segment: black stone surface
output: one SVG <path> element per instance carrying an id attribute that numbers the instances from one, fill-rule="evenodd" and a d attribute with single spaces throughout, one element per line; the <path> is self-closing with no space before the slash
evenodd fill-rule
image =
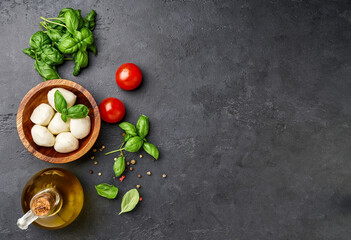
<path id="1" fill-rule="evenodd" d="M 349 1 L 152 1 L 0 1 L 0 184 L 0 239 L 244 239 L 309 239 L 350 239 L 351 233 L 351 64 L 351 5 Z M 123 101 L 127 109 L 126 121 L 135 122 L 141 113 L 149 116 L 151 123 L 149 141 L 160 147 L 160 161 L 154 162 L 145 153 L 141 160 L 137 154 L 127 154 L 127 160 L 137 160 L 133 173 L 127 173 L 124 183 L 112 179 L 113 156 L 105 156 L 100 151 L 95 155 L 99 165 L 94 165 L 89 154 L 77 161 L 59 166 L 73 172 L 81 181 L 85 191 L 85 201 L 83 211 L 74 223 L 62 230 L 48 231 L 32 226 L 25 232 L 17 228 L 16 221 L 22 214 L 20 199 L 22 189 L 28 178 L 41 169 L 56 166 L 36 159 L 24 148 L 17 135 L 15 119 L 18 106 L 24 95 L 42 80 L 33 67 L 34 61 L 20 51 L 28 45 L 30 36 L 39 29 L 40 16 L 56 16 L 62 7 L 80 8 L 85 16 L 93 8 L 99 14 L 95 34 L 99 53 L 97 57 L 91 56 L 89 66 L 77 77 L 72 77 L 73 63 L 67 63 L 58 68 L 61 76 L 81 84 L 88 89 L 99 104 L 105 97 L 117 97 Z M 116 69 L 125 62 L 133 62 L 142 68 L 144 79 L 141 88 L 131 92 L 121 90 L 115 83 L 114 76 Z M 118 216 L 123 193 L 140 183 L 143 200 L 133 212 Z M 122 132 L 116 124 L 103 124 L 97 146 L 105 145 L 108 151 L 120 145 Z M 103 199 L 96 194 L 94 186 L 102 182 L 113 183 L 120 189 L 116 200 Z M 168 174 L 166 180 L 161 177 L 162 173 Z M 146 171 L 151 171 L 153 176 L 147 176 Z M 136 178 L 138 173 L 144 176 L 140 179 Z"/>

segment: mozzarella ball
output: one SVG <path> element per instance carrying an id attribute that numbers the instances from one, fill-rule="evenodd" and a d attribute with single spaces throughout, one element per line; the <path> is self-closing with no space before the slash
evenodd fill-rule
<path id="1" fill-rule="evenodd" d="M 30 120 L 34 123 L 38 125 L 47 126 L 55 113 L 53 109 L 50 105 L 43 103 L 41 104 L 35 108 L 31 115 Z"/>
<path id="2" fill-rule="evenodd" d="M 78 139 L 82 139 L 84 138 L 90 133 L 91 125 L 90 117 L 88 116 L 84 118 L 75 119 L 71 119 L 70 124 L 70 128 L 72 135 Z"/>
<path id="3" fill-rule="evenodd" d="M 48 126 L 49 131 L 53 134 L 56 135 L 63 132 L 69 132 L 70 130 L 70 120 L 68 117 L 66 122 L 65 123 L 62 119 L 60 113 L 56 113 L 51 121 Z"/>
<path id="4" fill-rule="evenodd" d="M 63 132 L 56 136 L 56 142 L 54 146 L 54 148 L 57 152 L 64 153 L 68 153 L 74 151 L 79 148 L 79 141 L 69 132 Z"/>
<path id="5" fill-rule="evenodd" d="M 51 132 L 45 127 L 38 125 L 34 125 L 31 130 L 31 133 L 33 140 L 37 145 L 45 147 L 50 147 L 54 146 L 55 142 L 55 138 Z"/>
<path id="6" fill-rule="evenodd" d="M 48 92 L 47 96 L 49 104 L 56 110 L 54 100 L 54 95 L 57 89 L 58 90 L 59 90 L 61 94 L 62 94 L 65 99 L 67 103 L 67 108 L 69 108 L 73 106 L 75 104 L 77 96 L 71 92 L 65 89 L 61 88 L 53 88 Z"/>

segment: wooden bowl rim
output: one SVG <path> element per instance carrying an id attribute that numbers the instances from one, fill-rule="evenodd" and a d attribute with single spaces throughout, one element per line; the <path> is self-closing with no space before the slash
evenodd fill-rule
<path id="1" fill-rule="evenodd" d="M 87 153 L 94 145 L 96 141 L 100 131 L 101 125 L 101 121 L 99 109 L 93 96 L 84 87 L 79 84 L 69 80 L 63 79 L 56 79 L 52 80 L 49 80 L 41 83 L 32 88 L 23 98 L 19 106 L 16 119 L 17 129 L 20 139 L 23 144 L 28 151 L 32 154 L 39 159 L 47 162 L 56 163 L 66 163 L 74 161 L 78 159 Z M 25 136 L 23 129 L 22 123 L 23 113 L 26 105 L 37 92 L 43 88 L 52 86 L 55 87 L 61 87 L 58 85 L 61 85 L 77 89 L 86 97 L 92 106 L 94 113 L 94 127 L 90 141 L 82 148 L 75 153 L 66 157 L 58 157 L 52 158 L 48 156 L 41 153 L 32 147 L 31 144 Z"/>

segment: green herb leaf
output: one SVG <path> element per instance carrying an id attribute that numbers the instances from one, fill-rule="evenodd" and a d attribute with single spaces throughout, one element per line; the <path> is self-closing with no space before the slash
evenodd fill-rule
<path id="1" fill-rule="evenodd" d="M 64 59 L 64 55 L 60 53 L 57 49 L 49 45 L 46 45 L 42 50 L 41 56 L 41 60 L 45 62 L 49 65 L 58 65 L 63 63 Z"/>
<path id="2" fill-rule="evenodd" d="M 44 32 L 40 31 L 39 31 L 32 35 L 32 36 L 30 40 L 30 46 L 34 49 L 41 49 L 44 45 L 51 44 L 51 41 L 49 37 Z"/>
<path id="3" fill-rule="evenodd" d="M 124 157 L 120 156 L 122 157 L 118 157 L 114 164 L 113 169 L 116 176 L 117 177 L 118 177 L 124 173 L 125 169 L 125 161 Z"/>
<path id="4" fill-rule="evenodd" d="M 71 54 L 75 52 L 80 48 L 80 44 L 73 38 L 68 35 L 67 35 L 61 39 L 57 46 L 60 51 L 65 54 Z"/>
<path id="5" fill-rule="evenodd" d="M 73 34 L 73 32 L 77 30 L 79 25 L 79 18 L 74 10 L 67 10 L 64 15 L 64 21 L 66 25 L 67 30 L 71 33 Z"/>
<path id="6" fill-rule="evenodd" d="M 142 138 L 145 138 L 147 135 L 149 131 L 149 121 L 148 117 L 144 116 L 146 115 L 141 115 L 137 122 L 136 127 L 138 135 Z"/>
<path id="7" fill-rule="evenodd" d="M 127 134 L 125 134 L 124 137 L 124 142 L 127 142 L 131 137 L 132 139 L 133 135 Z"/>
<path id="8" fill-rule="evenodd" d="M 95 28 L 95 24 L 96 26 L 95 22 L 96 12 L 93 10 L 91 10 L 89 14 L 83 19 L 84 23 L 84 27 L 85 27 L 91 30 L 92 32 Z"/>
<path id="9" fill-rule="evenodd" d="M 68 109 L 67 117 L 68 117 L 73 119 L 84 118 L 88 115 L 89 111 L 89 108 L 82 104 L 78 104 L 78 105 L 73 106 Z M 56 105 L 55 106 L 56 108 Z"/>
<path id="10" fill-rule="evenodd" d="M 96 186 L 95 187 L 97 191 L 97 193 L 101 196 L 110 199 L 115 199 L 118 193 L 118 188 L 112 185 L 106 184 L 107 183 L 103 183 Z"/>
<path id="11" fill-rule="evenodd" d="M 36 59 L 35 64 L 34 66 L 37 71 L 44 79 L 44 81 L 49 80 L 56 79 L 60 79 L 60 77 L 57 72 L 55 68 L 54 67 L 49 65 L 43 61 Z"/>
<path id="12" fill-rule="evenodd" d="M 123 196 L 121 206 L 121 211 L 119 214 L 119 215 L 123 213 L 129 212 L 133 210 L 135 208 L 139 201 L 139 191 L 138 193 L 137 189 L 131 189 Z"/>
<path id="13" fill-rule="evenodd" d="M 123 122 L 119 124 L 119 127 L 122 129 L 128 134 L 135 136 L 137 135 L 137 132 L 135 126 L 132 124 L 127 122 Z"/>
<path id="14" fill-rule="evenodd" d="M 67 115 L 65 114 L 61 114 L 61 119 L 65 122 L 67 122 Z"/>
<path id="15" fill-rule="evenodd" d="M 143 139 L 138 136 L 135 136 L 131 138 L 126 142 L 124 149 L 129 152 L 137 152 L 142 146 L 144 142 Z"/>
<path id="16" fill-rule="evenodd" d="M 55 107 L 58 112 L 62 114 L 64 114 L 64 110 L 67 109 L 67 103 L 65 99 L 59 90 L 56 90 L 54 94 L 54 101 Z"/>
<path id="17" fill-rule="evenodd" d="M 156 160 L 157 160 L 159 156 L 159 152 L 157 148 L 152 144 L 147 142 L 146 141 L 143 145 L 143 149 Z"/>
<path id="18" fill-rule="evenodd" d="M 94 44 L 88 45 L 88 49 L 93 52 L 96 57 L 97 53 L 97 48 L 95 44 L 96 43 L 92 43 Z"/>
<path id="19" fill-rule="evenodd" d="M 28 48 L 26 48 L 21 51 L 26 54 L 34 59 L 35 59 L 35 53 L 34 53 L 32 48 L 30 47 Z"/>
<path id="20" fill-rule="evenodd" d="M 62 37 L 64 34 L 62 30 L 61 29 L 49 28 L 48 28 L 46 33 L 53 42 L 59 42 L 59 41 Z"/>
<path id="21" fill-rule="evenodd" d="M 88 55 L 87 51 L 81 51 L 81 50 L 77 52 L 73 54 L 72 53 L 72 57 L 74 61 L 75 65 L 73 75 L 76 76 L 80 73 L 81 68 L 84 68 L 88 66 Z"/>

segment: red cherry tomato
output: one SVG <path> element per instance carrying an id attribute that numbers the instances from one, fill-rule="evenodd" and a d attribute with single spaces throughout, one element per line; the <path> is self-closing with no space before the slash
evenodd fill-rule
<path id="1" fill-rule="evenodd" d="M 127 90 L 132 90 L 138 87 L 141 83 L 142 79 L 142 75 L 141 71 L 138 66 L 132 63 L 124 63 L 126 64 L 121 65 L 116 72 L 116 81 L 117 83 L 122 89 Z"/>
<path id="2" fill-rule="evenodd" d="M 105 99 L 100 103 L 99 108 L 101 116 L 102 119 L 106 122 L 110 123 L 114 123 L 118 122 L 122 120 L 125 114 L 125 106 L 119 99 L 111 97 Z"/>

